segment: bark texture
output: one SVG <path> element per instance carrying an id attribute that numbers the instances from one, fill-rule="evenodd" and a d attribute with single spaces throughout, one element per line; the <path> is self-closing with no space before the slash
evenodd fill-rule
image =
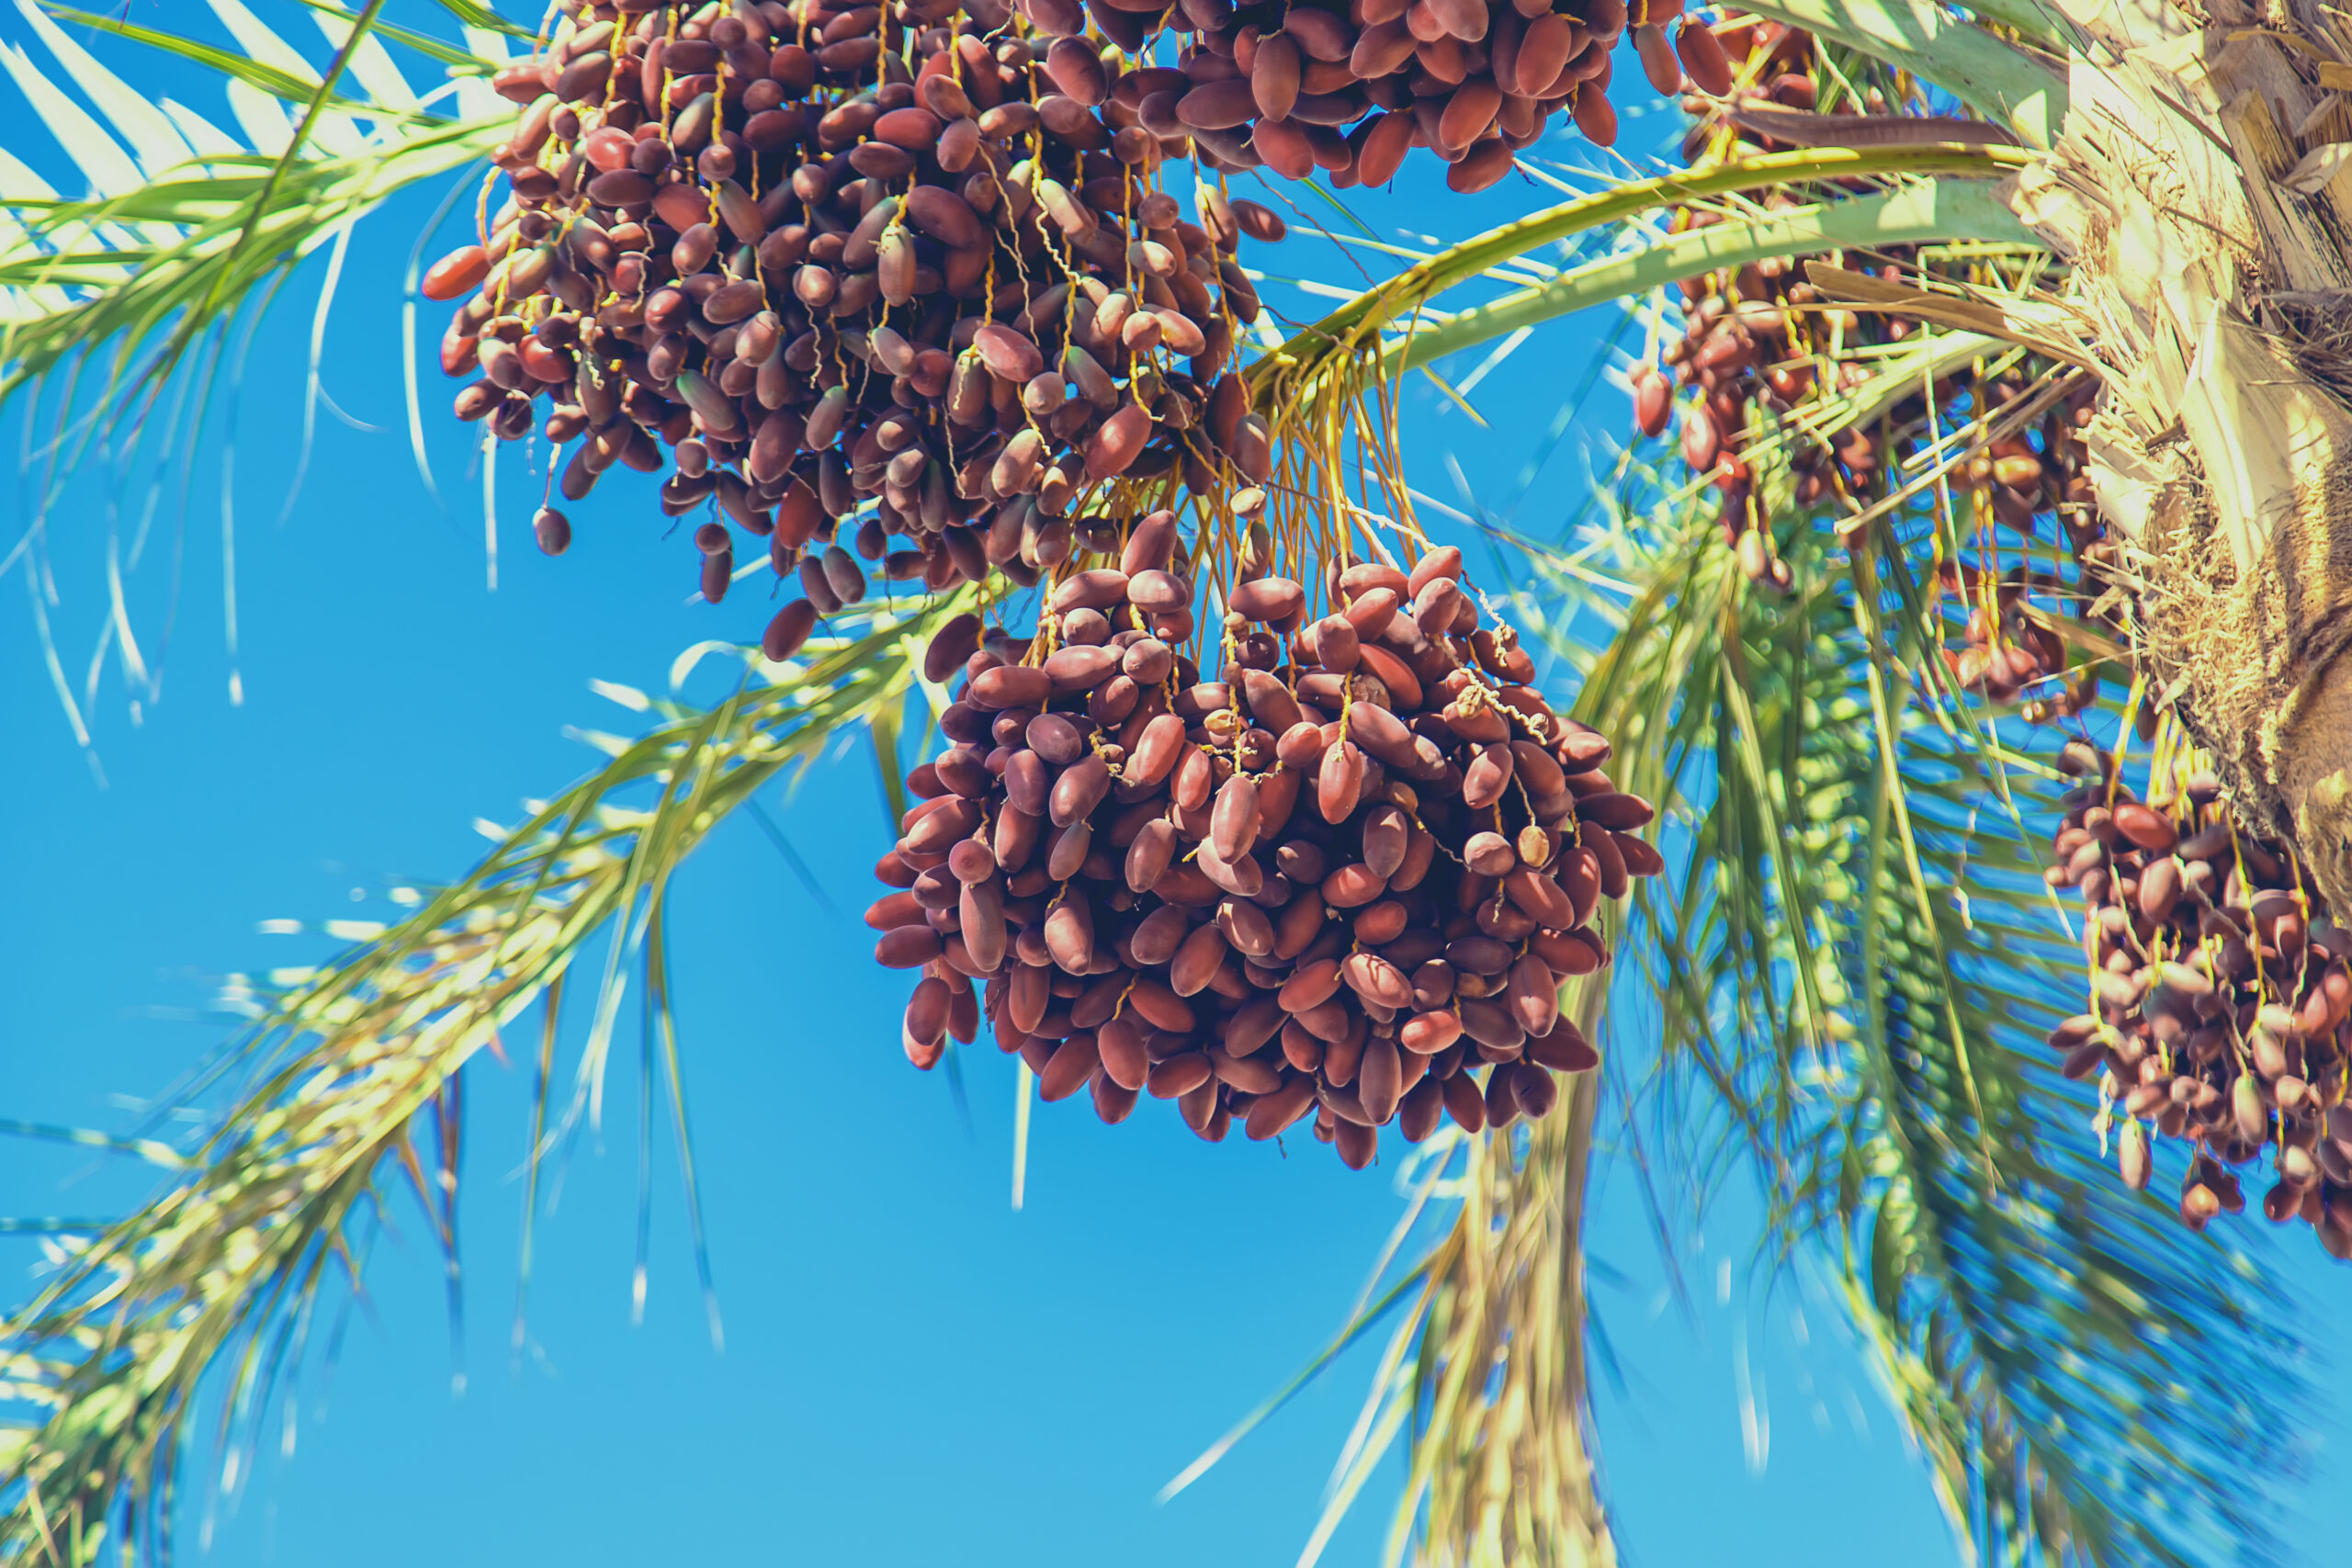
<path id="1" fill-rule="evenodd" d="M 2285 0 L 2267 9 L 2226 0 L 2199 9 L 2154 0 L 2056 0 L 2083 35 L 2072 56 L 2068 111 L 2050 157 L 2017 182 L 2015 209 L 2075 264 L 2063 306 L 2108 390 L 2089 435 L 2098 500 L 2111 535 L 2113 586 L 2131 606 L 2150 696 L 2216 757 L 2249 824 L 2296 846 L 2317 888 L 2337 909 L 2352 908 L 2352 669 L 2342 657 L 2352 638 L 2352 19 L 2310 0 Z"/>

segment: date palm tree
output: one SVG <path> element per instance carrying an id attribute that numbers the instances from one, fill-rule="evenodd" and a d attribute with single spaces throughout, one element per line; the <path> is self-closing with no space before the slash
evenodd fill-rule
<path id="1" fill-rule="evenodd" d="M 1628 458 L 1573 547 L 1492 535 L 1519 565 L 1515 617 L 1580 674 L 1575 714 L 1616 739 L 1618 786 L 1660 803 L 1670 874 L 1615 912 L 1616 977 L 1571 980 L 1565 1004 L 1589 1025 L 1614 984 L 1619 1049 L 1532 1129 L 1454 1138 L 1429 1163 L 1407 1219 L 1437 1224 L 1306 1373 L 1367 1336 L 1386 1347 L 1310 1556 L 1398 1459 L 1390 1553 L 1433 1564 L 1613 1562 L 1589 1416 L 1582 1226 L 1588 1177 L 1604 1132 L 1702 1196 L 1743 1180 L 1769 1195 L 1768 1252 L 1827 1263 L 1962 1540 L 1983 1555 L 2059 1563 L 2198 1563 L 2268 1555 L 2267 1473 L 2241 1460 L 2294 1393 L 2276 1352 L 2287 1309 L 2222 1230 L 2199 1236 L 2115 1179 L 2040 1037 L 2080 1008 L 2084 957 L 2048 904 L 2037 833 L 2066 787 L 2015 715 L 1947 671 L 1949 545 L 1967 529 L 1951 479 L 2012 432 L 1988 409 L 1947 429 L 1925 386 L 2030 363 L 2039 388 L 2098 389 L 2084 473 L 2111 547 L 2054 620 L 2074 677 L 2109 682 L 2208 755 L 2245 823 L 2297 857 L 2331 905 L 2352 893 L 2339 631 L 2350 558 L 2333 540 L 2347 424 L 2352 26 L 2314 0 L 1753 1 L 1746 11 L 1814 36 L 1838 90 L 1807 112 L 1740 106 L 1779 150 L 1702 140 L 1687 166 L 1629 174 L 1410 264 L 1265 348 L 1249 370 L 1258 403 L 1295 451 L 1368 450 L 1399 515 L 1409 512 L 1387 395 L 1400 378 L 1612 300 L 1639 303 L 1656 343 L 1684 322 L 1683 279 L 1804 264 L 1821 305 L 1905 322 L 1807 407 L 1758 410 L 1743 448 L 1779 573 L 1723 547 L 1710 474 Z M 668 1049 L 663 933 L 669 877 L 723 818 L 860 726 L 889 757 L 945 698 L 922 670 L 928 637 L 973 603 L 963 590 L 853 615 L 707 712 L 639 699 L 652 724 L 405 919 L 276 998 L 235 1058 L 251 1084 L 145 1207 L 92 1236 L 6 1327 L 11 1382 L 47 1414 L 7 1436 L 0 1555 L 59 1566 L 161 1548 L 190 1418 L 207 1400 L 266 1394 L 301 1303 L 355 1259 L 344 1241 L 355 1213 L 405 1173 L 446 1224 L 454 1185 L 422 1171 L 417 1130 L 457 1120 L 456 1071 L 500 1032 L 541 1019 L 541 1081 L 555 1082 L 561 998 L 601 933 L 578 1081 L 600 1076 L 624 978 L 647 987 Z M 118 423 L 211 378 L 242 316 L 266 308 L 288 272 L 418 185 L 463 199 L 513 118 L 486 82 L 531 36 L 470 0 L 395 8 L 303 0 L 332 55 L 317 66 L 238 6 L 216 2 L 236 48 L 54 6 L 49 16 L 222 72 L 243 135 L 135 95 L 45 16 L 22 7 L 53 64 L 15 73 L 91 181 L 87 197 L 60 197 L 4 158 L 5 389 Z M 1859 429 L 1913 458 L 1871 494 L 1805 494 L 1797 457 L 1807 442 Z M 420 96 L 395 60 L 446 68 L 451 87 Z M 1182 1485 L 1282 1402 L 1278 1394 L 1175 1483 Z M 1565 269 L 1521 261 L 1566 245 Z"/>

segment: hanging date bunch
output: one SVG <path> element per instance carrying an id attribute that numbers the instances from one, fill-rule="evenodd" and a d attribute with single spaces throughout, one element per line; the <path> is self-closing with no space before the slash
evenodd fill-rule
<path id="1" fill-rule="evenodd" d="M 2062 1024 L 2050 1037 L 2070 1078 L 2101 1077 L 2120 1122 L 2120 1176 L 2135 1190 L 2150 1185 L 2157 1153 L 2150 1136 L 2187 1144 L 2179 1210 L 2184 1222 L 2200 1230 L 2216 1213 L 2244 1209 L 2238 1169 L 2259 1163 L 2271 1183 L 2261 1202 L 2268 1219 L 2309 1224 L 2331 1256 L 2352 1258 L 2352 1105 L 2346 1105 L 2347 1072 L 2352 1072 L 2352 942 L 2284 858 L 2231 817 L 2211 773 L 2191 773 L 2167 800 L 2142 802 L 2115 777 L 2115 756 L 2081 740 L 2068 742 L 2060 765 L 2082 782 L 2068 795 L 2048 881 L 2081 893 L 2094 1009 Z"/>
<path id="2" fill-rule="evenodd" d="M 1613 145 L 1618 121 L 1610 99 L 1611 52 L 1631 23 L 1649 77 L 1662 94 L 1681 91 L 1684 68 L 1702 91 L 1723 92 L 1731 82 L 1725 56 L 1704 24 L 1682 17 L 1683 0 L 1634 0 L 1631 18 L 1624 0 L 1182 0 L 1174 9 L 1158 0 L 1021 0 L 1023 12 L 1040 31 L 1075 38 L 1092 24 L 1131 54 L 1163 28 L 1192 33 L 1178 70 L 1162 72 L 1140 106 L 1146 126 L 1162 137 L 1190 136 L 1214 168 L 1263 168 L 1299 180 L 1324 170 L 1336 186 L 1385 185 L 1412 148 L 1427 148 L 1447 163 L 1449 187 L 1464 193 L 1487 188 L 1509 173 L 1515 153 L 1538 141 L 1555 113 L 1565 112 L 1593 144 Z"/>
<path id="3" fill-rule="evenodd" d="M 1641 435 L 1657 439 L 1675 420 L 1678 389 L 1682 391 L 1679 451 L 1692 473 L 1707 477 L 1721 495 L 1723 533 L 1752 581 L 1786 589 L 1790 571 L 1774 548 L 1770 518 L 1757 492 L 1747 450 L 1758 409 L 1785 419 L 1809 401 L 1845 391 L 1868 378 L 1863 352 L 1906 336 L 1913 323 L 1879 314 L 1830 310 L 1803 276 L 1803 259 L 1774 256 L 1729 271 L 1708 272 L 1682 280 L 1684 335 L 1664 346 L 1661 366 L 1644 366 L 1634 378 L 1634 420 Z M 1822 104 L 1819 47 L 1813 34 L 1736 12 L 1716 36 L 1741 86 L 1721 107 L 1694 97 L 1684 104 L 1699 119 L 1685 140 L 1684 159 L 1696 168 L 1786 145 L 1738 118 L 1742 107 L 1812 112 Z M 1915 422 L 1926 410 L 1916 397 L 1871 427 L 1852 426 L 1827 446 L 1806 446 L 1790 454 L 1799 506 L 1872 492 L 1887 466 L 1887 427 Z M 1687 232 L 1722 221 L 1716 212 L 1686 207 L 1670 220 L 1673 232 Z M 1799 206 L 1798 195 L 1771 191 L 1761 199 L 1767 208 Z M 1893 247 L 1880 254 L 1897 268 L 1914 260 L 1909 247 Z"/>
<path id="4" fill-rule="evenodd" d="M 1914 337 L 1921 324 L 1901 316 L 1835 307 L 1804 276 L 1809 261 L 1855 265 L 1838 255 L 1771 258 L 1682 280 L 1684 333 L 1634 378 L 1635 423 L 1645 437 L 1663 436 L 1679 412 L 1679 456 L 1720 492 L 1722 534 L 1751 580 L 1784 591 L 1791 581 L 1756 470 L 1759 442 L 1789 442 L 1774 457 L 1786 463 L 1797 508 L 1832 505 L 1849 515 L 1883 500 L 1909 477 L 1904 467 L 1937 441 L 1981 419 L 1986 438 L 1971 444 L 1939 481 L 1968 539 L 1956 538 L 1940 569 L 1940 587 L 1954 605 L 1957 636 L 1943 656 L 1954 683 L 2042 724 L 2074 716 L 2096 702 L 2097 678 L 2070 667 L 2052 619 L 2082 611 L 2095 595 L 2103 544 L 2080 438 L 2097 392 L 2088 383 L 2033 403 L 2045 367 L 2013 355 L 1985 373 L 1964 367 L 1937 378 L 1930 397 L 1914 389 L 1873 401 L 1871 416 L 1831 428 L 1823 404 L 1858 392 L 1883 365 L 1886 348 Z M 1881 89 L 1866 86 L 1859 102 L 1824 70 L 1817 39 L 1784 24 L 1735 15 L 1716 30 L 1742 85 L 1721 101 L 1688 98 L 1684 107 L 1699 118 L 1684 146 L 1693 165 L 1789 149 L 1794 139 L 1835 133 L 1837 121 L 1815 121 L 1816 110 L 1883 115 L 1888 105 Z M 1883 277 L 1913 277 L 1929 264 L 1916 246 L 1882 246 L 1868 262 Z M 1721 222 L 1718 213 L 1686 208 L 1673 221 L 1679 232 Z M 2027 570 L 2027 558 L 2052 554 L 2072 558 L 2075 571 Z M 1802 195 L 1776 190 L 1759 198 L 1767 209 L 1800 206 Z"/>
<path id="5" fill-rule="evenodd" d="M 2030 725 L 2053 725 L 2076 717 L 2098 705 L 2105 656 L 2073 660 L 2061 628 L 2083 629 L 2111 651 L 2129 642 L 2120 604 L 2105 596 L 2113 550 L 2091 494 L 2082 433 L 2091 418 L 2098 391 L 2086 381 L 2051 400 L 2038 416 L 2030 415 L 2031 379 L 2027 366 L 2013 366 L 1986 377 L 1956 376 L 1936 384 L 1936 396 L 1962 417 L 1977 407 L 1987 416 L 1986 439 L 1941 478 L 1957 521 L 1967 532 L 1939 570 L 1938 585 L 1960 615 L 1958 645 L 1941 650 L 1953 684 L 2013 710 Z M 2013 404 L 2030 414 L 2023 422 L 2007 416 Z"/>
<path id="6" fill-rule="evenodd" d="M 773 569 L 802 590 L 767 629 L 768 656 L 789 657 L 820 615 L 865 595 L 869 570 L 937 589 L 999 572 L 1027 584 L 1087 546 L 1089 500 L 1106 485 L 1188 484 L 1201 494 L 1265 474 L 1263 431 L 1227 369 L 1237 327 L 1257 317 L 1260 303 L 1233 258 L 1242 229 L 1278 238 L 1272 215 L 1203 187 L 1195 223 L 1158 184 L 1159 165 L 1188 149 L 1142 128 L 1137 105 L 1153 78 L 1081 39 L 1034 40 L 989 1 L 567 4 L 569 25 L 544 56 L 503 71 L 497 86 L 522 107 L 516 132 L 498 160 L 513 191 L 489 242 L 446 257 L 425 280 L 428 297 L 464 299 L 441 345 L 445 369 L 479 378 L 458 395 L 457 412 L 518 440 L 540 424 L 551 444 L 576 444 L 560 474 L 562 497 L 580 501 L 614 465 L 662 474 L 664 512 L 716 513 L 696 533 L 705 597 L 717 602 L 734 575 L 738 535 L 764 541 Z M 542 516 L 542 542 L 568 541 L 569 523 Z"/>
<path id="7" fill-rule="evenodd" d="M 1261 1140 L 1306 1120 L 1354 1168 L 1372 1161 L 1384 1125 L 1418 1142 L 1448 1113 L 1468 1130 L 1544 1115 L 1557 1100 L 1555 1074 L 1590 1068 L 1598 1056 L 1560 1007 L 1559 983 L 1608 962 L 1594 911 L 1661 863 L 1640 837 L 1652 807 L 1611 784 L 1605 738 L 1555 713 L 1531 687 L 1532 661 L 1462 581 L 1458 550 L 1430 550 L 1411 570 L 1344 562 L 1321 587 L 1329 614 L 1311 615 L 1307 585 L 1270 572 L 1261 529 L 1224 601 L 1222 674 L 1209 680 L 1178 647 L 1193 631 L 1193 592 L 1172 515 L 1147 516 L 1125 541 L 1118 567 L 1072 572 L 1053 585 L 1034 639 L 995 638 L 967 657 L 968 682 L 941 721 L 951 744 L 908 780 L 919 803 L 877 872 L 894 888 L 868 911 L 883 964 L 924 972 L 905 1014 L 904 1045 L 920 1066 L 988 1019 L 1000 1045 L 1035 1067 L 1047 1100 L 1088 1091 L 1105 1122 L 1122 1121 L 1143 1095 L 1175 1100 L 1187 1124 L 1214 1142 L 1237 1124 Z M 976 619 L 943 633 L 934 663 L 962 660 L 981 631 Z"/>
<path id="8" fill-rule="evenodd" d="M 2018 363 L 1985 376 L 1957 375 L 1936 383 L 1936 397 L 1958 419 L 1981 411 L 1986 421 L 1984 440 L 1941 478 L 1962 536 L 1938 570 L 1939 587 L 1960 615 L 1958 642 L 1940 650 L 1953 685 L 2013 710 L 2030 725 L 2053 725 L 2076 717 L 2098 705 L 2105 657 L 2073 660 L 2061 628 L 2086 630 L 2109 650 L 2129 643 L 2120 602 L 2103 596 L 2113 551 L 2091 493 L 2082 433 L 2092 416 L 2098 390 L 2085 378 L 2032 415 L 2030 366 Z M 1901 437 L 1906 446 L 1928 438 L 1917 423 Z"/>

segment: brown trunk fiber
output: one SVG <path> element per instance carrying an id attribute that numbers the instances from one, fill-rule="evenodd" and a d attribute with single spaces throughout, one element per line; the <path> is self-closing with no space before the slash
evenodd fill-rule
<path id="1" fill-rule="evenodd" d="M 2296 847 L 2320 891 L 2338 908 L 2352 908 L 2352 672 L 2339 657 L 2352 638 L 2352 22 L 2310 0 L 2290 0 L 2264 13 L 2235 0 L 2212 0 L 2200 19 L 2148 0 L 2060 1 L 2091 39 L 2072 63 L 2070 108 L 2052 154 L 2018 181 L 2014 206 L 2075 265 L 2064 301 L 2079 339 L 2100 365 L 2108 393 L 2088 433 L 2098 499 L 2111 536 L 2111 581 L 2130 605 L 2150 701 L 2175 716 L 2216 759 L 2250 824 Z"/>

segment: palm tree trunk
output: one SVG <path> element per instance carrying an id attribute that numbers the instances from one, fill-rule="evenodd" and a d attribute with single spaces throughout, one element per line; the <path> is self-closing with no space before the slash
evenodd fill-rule
<path id="1" fill-rule="evenodd" d="M 2339 908 L 2352 908 L 2352 671 L 2339 658 L 2352 637 L 2352 25 L 2315 0 L 2208 0 L 2201 26 L 2167 5 L 2062 0 L 2084 36 L 2073 51 L 2068 112 L 2051 154 L 2016 183 L 2015 209 L 2075 264 L 2064 303 L 2108 389 L 2088 435 L 2098 508 L 2110 531 L 2112 579 L 2132 608 L 2148 698 L 2214 756 L 2252 823 L 2296 848 L 2322 892 Z"/>

